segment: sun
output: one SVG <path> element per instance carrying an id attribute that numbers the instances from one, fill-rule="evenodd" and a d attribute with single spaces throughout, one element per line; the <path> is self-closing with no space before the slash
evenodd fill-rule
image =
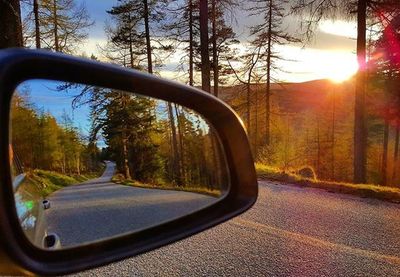
<path id="1" fill-rule="evenodd" d="M 339 83 L 343 82 L 349 79 L 357 73 L 358 69 L 358 65 L 357 61 L 355 57 L 351 58 L 345 57 L 347 58 L 335 57 L 338 59 L 333 58 L 326 62 L 325 65 L 325 69 L 323 73 L 327 79 L 331 80 L 332 82 Z"/>
<path id="2" fill-rule="evenodd" d="M 329 80 L 335 83 L 341 83 L 349 79 L 356 74 L 357 70 L 357 68 L 339 68 L 336 70 L 332 70 L 328 77 Z"/>
<path id="3" fill-rule="evenodd" d="M 313 79 L 328 79 L 335 83 L 339 83 L 349 79 L 358 72 L 358 65 L 357 58 L 356 54 L 346 50 L 315 50 L 314 50 L 303 53 L 300 59 L 305 72 L 309 72 Z"/>

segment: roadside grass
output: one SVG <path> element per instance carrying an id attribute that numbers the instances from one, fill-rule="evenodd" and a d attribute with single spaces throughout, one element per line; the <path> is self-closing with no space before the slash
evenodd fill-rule
<path id="1" fill-rule="evenodd" d="M 113 176 L 112 180 L 113 182 L 118 184 L 136 187 L 142 188 L 153 189 L 172 190 L 177 191 L 181 191 L 197 193 L 206 195 L 214 197 L 219 197 L 221 196 L 221 192 L 217 190 L 210 190 L 206 188 L 196 187 L 180 186 L 176 186 L 168 184 L 149 184 L 140 182 L 135 180 L 131 180 L 125 179 L 123 175 L 121 174 L 117 174 Z"/>
<path id="2" fill-rule="evenodd" d="M 392 187 L 382 186 L 371 184 L 356 184 L 340 182 L 327 181 L 309 178 L 305 178 L 301 176 L 273 167 L 258 163 L 255 164 L 258 177 L 259 179 L 277 181 L 283 184 L 292 184 L 303 187 L 309 187 L 323 189 L 330 192 L 348 194 L 354 195 L 362 197 L 374 198 L 382 200 L 400 203 L 400 189 Z"/>
<path id="3" fill-rule="evenodd" d="M 85 174 L 78 175 L 76 174 L 68 176 L 57 172 L 50 171 L 37 169 L 26 172 L 26 177 L 24 183 L 25 187 L 33 186 L 37 188 L 40 194 L 44 197 L 46 197 L 50 194 L 64 187 L 84 182 L 91 179 L 99 177 L 105 168 L 103 167 L 97 172 L 93 172 Z"/>

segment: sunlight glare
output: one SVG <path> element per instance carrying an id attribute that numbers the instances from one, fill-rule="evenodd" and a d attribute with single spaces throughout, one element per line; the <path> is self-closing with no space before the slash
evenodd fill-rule
<path id="1" fill-rule="evenodd" d="M 356 74 L 356 73 L 358 69 L 358 63 L 352 60 L 340 60 L 338 61 L 330 64 L 330 68 L 329 72 L 325 72 L 328 79 L 335 83 L 340 83 L 345 81 L 349 79 Z"/>
<path id="2" fill-rule="evenodd" d="M 304 49 L 292 46 L 283 46 L 276 49 L 286 58 L 295 62 L 285 61 L 278 61 L 277 64 L 279 67 L 284 68 L 286 72 L 280 72 L 277 78 L 282 81 L 282 80 L 292 82 L 302 82 L 319 79 L 328 79 L 334 82 L 342 82 L 352 77 L 357 72 L 358 68 L 357 58 L 356 54 L 351 51 L 337 51 L 313 49 L 312 48 Z"/>

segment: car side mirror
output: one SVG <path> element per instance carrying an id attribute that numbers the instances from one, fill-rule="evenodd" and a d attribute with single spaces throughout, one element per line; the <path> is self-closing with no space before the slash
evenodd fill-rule
<path id="1" fill-rule="evenodd" d="M 22 274 L 57 275 L 75 272 L 99 266 L 143 253 L 195 234 L 238 215 L 251 207 L 257 198 L 257 180 L 249 143 L 242 122 L 232 109 L 217 98 L 200 90 L 137 71 L 98 62 L 45 51 L 16 49 L 0 50 L 0 121 L 0 179 L 3 185 L 0 191 L 0 274 Z M 101 205 L 105 212 L 120 216 L 127 209 L 123 204 L 134 202 L 144 202 L 125 215 L 125 219 L 137 222 L 137 216 L 153 217 L 150 223 L 141 223 L 135 226 L 126 224 L 118 231 L 107 235 L 88 237 L 78 242 L 68 244 L 64 234 L 76 231 L 78 226 L 62 224 L 68 221 L 76 222 L 81 213 L 100 225 L 106 223 L 90 214 L 91 207 Z M 71 181 L 68 190 L 37 185 L 37 178 L 53 179 L 60 178 L 81 180 L 82 171 L 90 172 L 91 165 L 104 173 L 102 177 L 77 185 Z M 47 132 L 32 133 L 30 142 L 27 135 L 34 127 L 19 112 L 29 114 L 29 108 L 17 101 L 25 101 L 21 94 L 27 86 L 30 92 L 29 98 L 37 108 L 43 108 L 42 117 L 36 114 L 40 126 L 49 121 Z M 67 119 L 60 113 L 65 107 L 62 103 L 50 108 L 49 103 L 59 103 L 61 93 L 70 105 L 88 104 L 78 113 L 76 123 L 60 123 L 61 118 Z M 92 119 L 96 116 L 98 125 L 89 128 L 82 115 Z M 50 141 L 57 142 L 61 150 L 45 148 L 44 144 Z M 117 216 L 110 216 L 107 232 L 118 223 Z M 31 150 L 37 152 L 36 158 L 26 159 L 21 155 L 30 155 Z M 71 210 L 81 199 L 84 203 L 81 210 Z M 78 127 L 86 131 L 75 131 Z M 89 94 L 91 100 L 84 99 Z"/>

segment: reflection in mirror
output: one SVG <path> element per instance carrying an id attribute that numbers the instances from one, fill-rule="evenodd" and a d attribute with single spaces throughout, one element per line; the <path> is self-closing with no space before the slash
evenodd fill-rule
<path id="1" fill-rule="evenodd" d="M 74 246 L 148 228 L 191 213 L 210 205 L 222 198 L 229 187 L 228 171 L 221 145 L 210 124 L 201 116 L 194 111 L 176 104 L 134 94 L 91 86 L 43 80 L 31 80 L 23 83 L 17 88 L 12 100 L 11 121 L 11 141 L 10 148 L 16 209 L 23 230 L 32 243 L 41 248 L 56 249 Z"/>

